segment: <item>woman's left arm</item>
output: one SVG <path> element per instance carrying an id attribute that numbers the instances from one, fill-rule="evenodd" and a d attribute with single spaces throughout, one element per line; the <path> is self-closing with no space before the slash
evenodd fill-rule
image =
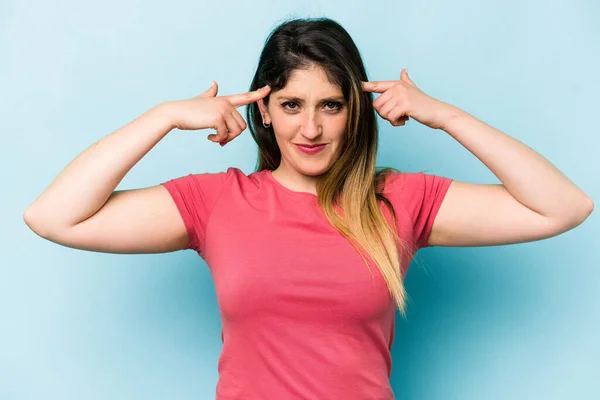
<path id="1" fill-rule="evenodd" d="M 500 180 L 502 184 L 474 184 L 457 181 L 452 182 L 435 219 L 428 242 L 434 246 L 484 246 L 528 242 L 552 237 L 567 231 L 581 224 L 590 214 L 594 208 L 592 199 L 588 196 L 547 160 L 529 147 L 458 108 L 433 98 L 420 91 L 403 70 L 399 81 L 363 82 L 363 89 L 383 94 L 372 103 L 379 114 L 396 126 L 402 125 L 410 117 L 432 128 L 444 130 L 486 165 Z"/>

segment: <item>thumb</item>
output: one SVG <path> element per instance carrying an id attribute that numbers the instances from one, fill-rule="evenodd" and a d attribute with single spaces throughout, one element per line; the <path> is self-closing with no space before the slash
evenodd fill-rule
<path id="1" fill-rule="evenodd" d="M 198 98 L 214 97 L 217 95 L 218 89 L 218 84 L 213 80 L 209 89 L 197 97 Z"/>
<path id="2" fill-rule="evenodd" d="M 402 80 L 407 83 L 414 87 L 416 87 L 416 86 L 409 77 L 407 69 L 403 69 L 401 72 L 401 80 Z"/>

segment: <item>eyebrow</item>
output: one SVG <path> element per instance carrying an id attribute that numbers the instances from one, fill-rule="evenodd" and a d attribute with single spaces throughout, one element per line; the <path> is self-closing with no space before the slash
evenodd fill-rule
<path id="1" fill-rule="evenodd" d="M 299 103 L 303 103 L 305 101 L 301 98 L 296 96 L 279 96 L 277 97 L 279 100 L 283 100 L 294 101 Z M 342 94 L 338 96 L 332 96 L 321 99 L 320 102 L 333 101 L 340 101 L 344 103 L 345 99 Z"/>

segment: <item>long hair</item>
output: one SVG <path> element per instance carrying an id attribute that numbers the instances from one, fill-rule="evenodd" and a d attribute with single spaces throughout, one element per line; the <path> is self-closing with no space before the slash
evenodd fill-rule
<path id="1" fill-rule="evenodd" d="M 405 244 L 400 241 L 397 231 L 396 217 L 392 206 L 382 193 L 386 176 L 396 169 L 386 168 L 376 171 L 376 158 L 378 146 L 378 132 L 372 94 L 362 90 L 361 81 L 369 81 L 358 48 L 346 30 L 338 23 L 328 18 L 291 19 L 276 27 L 269 35 L 260 56 L 257 69 L 250 87 L 250 92 L 268 84 L 273 92 L 284 88 L 291 74 L 295 70 L 316 66 L 323 68 L 330 82 L 340 87 L 348 106 L 348 120 L 340 156 L 321 177 L 316 186 L 318 202 L 328 220 L 355 248 L 371 273 L 364 251 L 378 267 L 401 314 L 405 316 L 406 293 L 404 287 L 398 247 L 404 249 Z M 254 101 L 246 110 L 249 130 L 258 146 L 258 159 L 256 171 L 274 170 L 280 165 L 281 155 L 272 127 L 266 128 L 262 125 L 262 119 L 258 104 Z M 392 214 L 393 224 L 388 221 L 379 206 L 381 200 Z M 268 96 L 262 100 L 268 105 Z"/>

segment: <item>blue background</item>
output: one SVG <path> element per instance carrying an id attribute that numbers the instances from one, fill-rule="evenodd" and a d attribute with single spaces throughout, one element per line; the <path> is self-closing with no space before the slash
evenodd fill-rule
<path id="1" fill-rule="evenodd" d="M 0 305 L 0 399 L 214 399 L 221 342 L 218 309 L 211 278 L 205 263 L 192 250 L 153 255 L 102 254 L 62 247 L 36 236 L 23 222 L 23 212 L 73 158 L 89 146 L 160 102 L 189 98 L 206 90 L 213 79 L 220 84 L 220 95 L 247 91 L 266 35 L 288 16 L 335 18 L 350 32 L 362 52 L 371 80 L 397 79 L 404 66 L 424 92 L 464 109 L 543 154 L 596 201 L 600 202 L 598 139 L 600 48 L 600 4 L 596 1 L 390 1 L 218 2 L 179 0 L 164 2 L 109 0 L 101 2 L 4 0 L 0 5 L 0 108 L 1 118 L 0 177 L 4 183 L 1 212 Z M 393 355 L 392 385 L 398 399 L 600 399 L 600 258 L 597 251 L 600 228 L 598 210 L 583 225 L 558 237 L 528 244 L 481 248 L 431 248 L 419 252 L 405 280 L 411 300 L 406 321 L 398 319 Z M 206 140 L 209 131 L 174 131 L 141 160 L 122 181 L 118 189 L 144 188 L 187 173 L 224 171 L 230 165 L 252 173 L 257 150 L 248 131 L 224 148 Z M 425 171 L 475 183 L 497 183 L 495 176 L 478 160 L 444 132 L 431 130 L 413 121 L 397 129 L 381 119 L 381 145 L 378 163 L 408 171 Z"/>

